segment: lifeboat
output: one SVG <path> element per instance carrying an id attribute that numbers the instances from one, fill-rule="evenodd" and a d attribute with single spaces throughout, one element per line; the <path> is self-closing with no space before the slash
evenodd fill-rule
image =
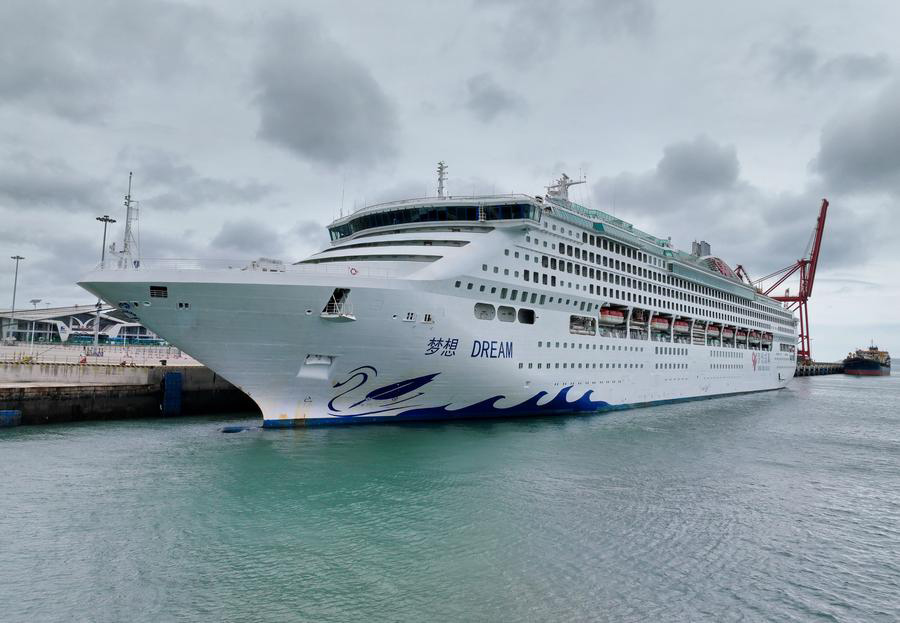
<path id="1" fill-rule="evenodd" d="M 716 325 L 709 325 L 707 328 L 707 335 L 711 337 L 718 337 L 720 334 L 720 327 Z"/>
<path id="2" fill-rule="evenodd" d="M 740 341 L 746 341 L 747 335 L 747 331 L 745 330 L 738 330 L 736 334 L 737 339 Z"/>
<path id="3" fill-rule="evenodd" d="M 651 329 L 659 331 L 664 331 L 668 330 L 669 326 L 669 320 L 665 318 L 659 317 L 654 317 L 651 321 Z"/>
<path id="4" fill-rule="evenodd" d="M 759 332 L 755 331 L 752 331 L 749 336 L 749 339 L 750 343 L 754 344 L 758 344 L 760 341 L 760 336 Z"/>
<path id="5" fill-rule="evenodd" d="M 632 325 L 645 325 L 647 322 L 647 315 L 643 312 L 636 312 L 632 315 L 631 322 Z"/>
<path id="6" fill-rule="evenodd" d="M 690 327 L 689 323 L 687 321 L 677 320 L 674 323 L 674 331 L 677 333 L 689 333 Z"/>
<path id="7" fill-rule="evenodd" d="M 617 325 L 624 324 L 625 320 L 624 312 L 618 310 L 608 309 L 601 309 L 599 315 L 599 322 L 603 325 Z"/>
<path id="8" fill-rule="evenodd" d="M 770 333 L 767 333 L 763 334 L 762 339 L 763 343 L 767 344 L 771 344 L 773 340 L 773 335 Z"/>
<path id="9" fill-rule="evenodd" d="M 734 330 L 730 328 L 723 328 L 722 331 L 722 337 L 725 338 L 730 339 L 734 337 Z"/>

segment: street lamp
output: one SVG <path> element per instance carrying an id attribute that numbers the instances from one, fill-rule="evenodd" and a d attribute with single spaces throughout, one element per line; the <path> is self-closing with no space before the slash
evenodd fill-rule
<path id="1" fill-rule="evenodd" d="M 15 267 L 14 286 L 13 290 L 12 305 L 10 316 L 10 327 L 11 329 L 15 320 L 15 305 L 17 284 L 17 280 L 19 261 L 26 259 L 22 256 L 18 255 L 14 255 L 9 258 L 16 261 Z M 9 329 L 6 334 L 9 335 Z"/>
<path id="2" fill-rule="evenodd" d="M 101 269 L 104 269 L 106 244 L 107 228 L 108 224 L 117 222 L 107 215 L 100 217 L 96 217 L 97 221 L 103 222 L 104 226 L 103 233 L 103 240 L 101 250 Z M 99 331 L 100 317 L 101 301 L 99 297 L 96 306 L 96 312 L 94 332 L 94 346 L 97 347 L 99 343 Z"/>

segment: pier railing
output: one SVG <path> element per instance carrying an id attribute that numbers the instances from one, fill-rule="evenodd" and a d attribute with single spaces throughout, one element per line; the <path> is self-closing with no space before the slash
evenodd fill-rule
<path id="1" fill-rule="evenodd" d="M 245 260 L 199 259 L 152 259 L 128 260 L 117 258 L 98 263 L 96 271 L 147 271 L 162 270 L 219 272 L 223 271 L 288 273 L 297 274 L 357 275 L 371 277 L 389 277 L 396 276 L 395 272 L 388 269 L 367 266 L 365 262 L 355 264 L 351 261 L 337 263 L 333 262 L 300 264 L 289 264 L 276 260 L 260 259 L 251 261 Z"/>
<path id="2" fill-rule="evenodd" d="M 30 363 L 41 364 L 50 363 L 151 366 L 160 365 L 160 360 L 166 360 L 169 365 L 187 366 L 202 365 L 175 346 L 118 345 L 106 344 L 97 345 L 53 344 L 38 343 L 32 344 L 23 343 L 14 345 L 0 345 L 0 362 L 15 363 Z"/>

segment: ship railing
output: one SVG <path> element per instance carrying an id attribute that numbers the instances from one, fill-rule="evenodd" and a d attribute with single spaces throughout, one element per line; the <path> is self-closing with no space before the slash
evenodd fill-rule
<path id="1" fill-rule="evenodd" d="M 349 275 L 367 277 L 391 277 L 396 276 L 395 272 L 388 269 L 361 265 L 354 265 L 348 262 L 332 263 L 289 264 L 278 261 L 262 258 L 258 260 L 180 259 L 155 259 L 125 260 L 119 258 L 99 263 L 95 269 L 99 271 L 150 271 L 165 270 L 169 271 L 248 272 L 263 272 L 301 274 Z"/>

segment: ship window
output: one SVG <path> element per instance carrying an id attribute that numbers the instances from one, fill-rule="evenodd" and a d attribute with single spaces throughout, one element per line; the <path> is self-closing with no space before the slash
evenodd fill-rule
<path id="1" fill-rule="evenodd" d="M 500 297 L 501 299 L 505 299 L 508 291 L 507 288 L 502 288 L 500 293 Z"/>
<path id="2" fill-rule="evenodd" d="M 493 305 L 485 303 L 476 303 L 474 307 L 474 312 L 475 318 L 482 320 L 493 320 L 495 317 L 495 309 Z"/>
<path id="3" fill-rule="evenodd" d="M 166 286 L 157 286 L 151 285 L 149 288 L 150 298 L 168 298 L 168 293 Z"/>
<path id="4" fill-rule="evenodd" d="M 498 319 L 503 322 L 514 322 L 516 315 L 515 309 L 511 307 L 507 306 L 501 306 L 498 308 L 497 315 Z"/>
<path id="5" fill-rule="evenodd" d="M 535 319 L 535 315 L 533 310 L 529 309 L 519 309 L 517 317 L 519 323 L 528 324 L 534 324 Z"/>

